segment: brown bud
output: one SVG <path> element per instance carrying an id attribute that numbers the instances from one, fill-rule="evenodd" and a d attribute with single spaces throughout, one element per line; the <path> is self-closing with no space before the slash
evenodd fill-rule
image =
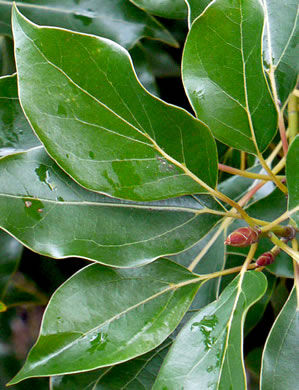
<path id="1" fill-rule="evenodd" d="M 264 253 L 260 256 L 259 256 L 256 262 L 256 265 L 259 266 L 266 266 L 273 263 L 275 259 L 275 255 L 270 251 Z"/>
<path id="2" fill-rule="evenodd" d="M 238 247 L 245 247 L 257 242 L 260 234 L 261 233 L 259 229 L 257 228 L 247 227 L 244 227 L 237 229 L 234 231 L 226 238 L 225 243 L 227 245 Z"/>
<path id="3" fill-rule="evenodd" d="M 287 235 L 286 237 L 288 241 L 293 240 L 291 239 L 295 238 L 297 231 L 293 226 L 289 225 L 286 226 Z"/>

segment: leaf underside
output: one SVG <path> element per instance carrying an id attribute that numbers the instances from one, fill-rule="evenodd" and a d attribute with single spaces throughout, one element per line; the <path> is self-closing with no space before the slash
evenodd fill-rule
<path id="1" fill-rule="evenodd" d="M 117 0 L 89 0 L 82 3 L 71 0 L 65 0 L 60 2 L 49 0 L 36 0 L 33 2 L 29 0 L 16 1 L 16 4 L 24 14 L 35 22 L 44 25 L 57 26 L 85 33 L 93 34 L 105 37 L 113 40 L 125 47 L 130 48 L 139 40 L 144 37 L 160 40 L 173 46 L 179 45 L 175 39 L 164 26 L 159 23 L 156 19 L 132 5 L 129 1 Z M 0 34 L 11 35 L 11 10 L 14 0 L 0 0 Z"/>
<path id="2" fill-rule="evenodd" d="M 186 4 L 184 0 L 165 0 L 161 1 L 151 0 L 129 0 L 134 4 L 140 8 L 150 13 L 161 17 L 179 19 L 187 17 L 187 9 Z"/>

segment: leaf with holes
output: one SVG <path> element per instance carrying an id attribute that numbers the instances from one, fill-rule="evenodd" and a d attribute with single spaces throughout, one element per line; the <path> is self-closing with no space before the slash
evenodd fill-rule
<path id="1" fill-rule="evenodd" d="M 73 181 L 52 161 L 41 146 L 29 151 L 4 157 L 0 161 L 0 226 L 9 232 L 25 245 L 42 254 L 56 258 L 75 256 L 85 258 L 118 267 L 132 267 L 148 263 L 163 255 L 177 253 L 193 245 L 208 233 L 222 216 L 209 214 L 210 210 L 219 207 L 215 201 L 207 195 L 202 195 L 197 198 L 185 197 L 169 200 L 145 203 L 121 201 L 85 190 Z"/>

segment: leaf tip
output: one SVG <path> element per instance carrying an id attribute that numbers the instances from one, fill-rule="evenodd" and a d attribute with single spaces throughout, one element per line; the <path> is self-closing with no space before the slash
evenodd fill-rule
<path id="1" fill-rule="evenodd" d="M 20 370 L 6 385 L 8 387 L 15 385 L 26 379 L 27 379 L 31 377 L 30 373 L 28 376 L 28 369 L 27 371 L 26 369 L 26 361 L 24 365 Z M 27 372 L 26 374 L 26 370 Z"/>
<path id="2" fill-rule="evenodd" d="M 19 11 L 17 6 L 15 1 L 14 3 L 13 1 L 12 6 L 12 20 L 16 15 L 20 14 L 21 15 L 20 11 Z"/>
<path id="3" fill-rule="evenodd" d="M 16 3 L 14 2 L 13 2 L 12 6 L 11 21 L 13 35 L 15 31 L 15 27 L 18 23 L 18 18 L 23 18 L 23 16 L 17 7 Z"/>

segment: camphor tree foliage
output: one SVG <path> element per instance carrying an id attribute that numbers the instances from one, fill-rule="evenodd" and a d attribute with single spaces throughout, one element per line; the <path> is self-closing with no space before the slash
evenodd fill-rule
<path id="1" fill-rule="evenodd" d="M 299 222 L 299 137 L 297 133 L 297 90 L 298 59 L 296 55 L 297 1 L 259 0 L 166 0 L 89 0 L 81 1 L 27 0 L 16 2 L 0 0 L 1 67 L 0 90 L 0 224 L 1 228 L 0 287 L 1 322 L 7 327 L 14 308 L 22 303 L 46 304 L 39 335 L 22 368 L 8 383 L 13 388 L 47 388 L 49 384 L 35 377 L 47 377 L 52 390 L 68 389 L 239 390 L 256 387 L 260 371 L 260 390 L 296 390 L 299 380 L 299 256 L 296 236 Z M 85 259 L 84 265 L 58 288 L 50 298 L 31 289 L 24 299 L 14 292 L 22 245 L 41 255 L 58 259 L 73 257 Z M 188 111 L 159 99 L 171 83 L 158 88 L 155 79 L 162 80 L 164 76 L 178 77 L 177 48 L 182 47 L 181 79 L 191 106 Z M 8 343 L 1 334 L 0 352 L 6 357 Z M 12 38 L 14 42 L 14 61 L 11 56 Z M 262 335 L 258 344 L 255 329 Z M 170 94 L 184 94 L 178 88 Z M 43 280 L 36 281 L 42 290 Z"/>

